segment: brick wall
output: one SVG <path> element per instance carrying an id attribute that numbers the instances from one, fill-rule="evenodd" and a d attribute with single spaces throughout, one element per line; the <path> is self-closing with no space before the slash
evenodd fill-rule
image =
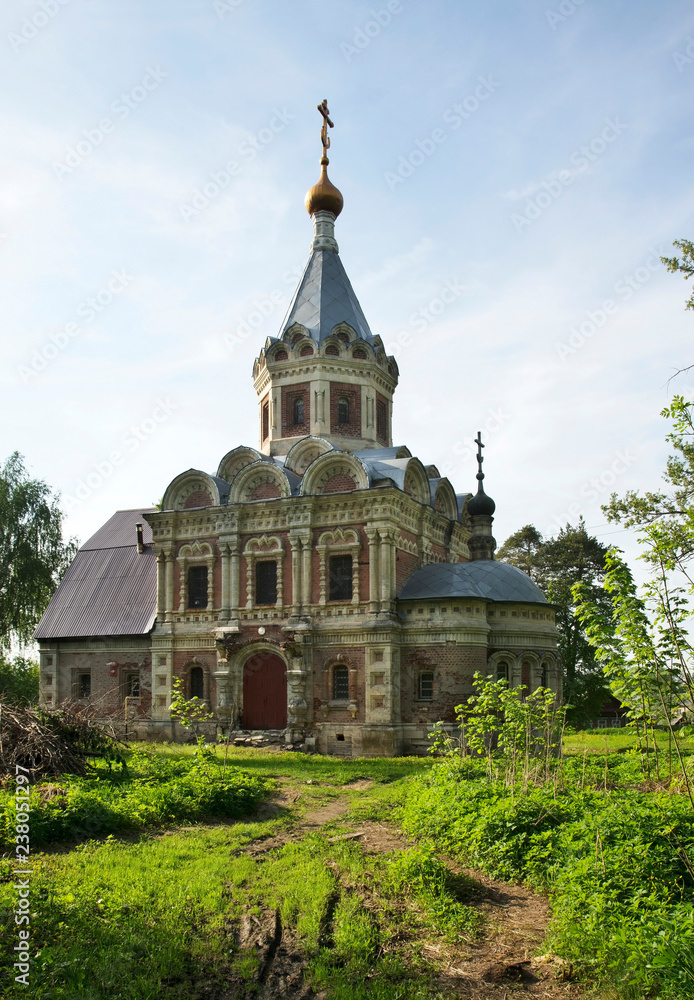
<path id="1" fill-rule="evenodd" d="M 357 488 L 357 484 L 352 477 L 346 474 L 339 474 L 330 478 L 324 486 L 323 493 L 333 493 L 338 492 L 351 491 Z"/>
<path id="2" fill-rule="evenodd" d="M 250 498 L 251 500 L 272 499 L 281 497 L 281 492 L 279 487 L 276 483 L 268 482 L 260 485 L 254 490 Z"/>
<path id="3" fill-rule="evenodd" d="M 330 387 L 330 423 L 331 433 L 349 437 L 361 437 L 362 430 L 361 425 L 361 388 L 356 385 L 331 382 Z M 349 423 L 345 424 L 338 421 L 338 406 L 340 398 L 346 398 L 349 402 Z"/>
<path id="4" fill-rule="evenodd" d="M 472 678 L 476 670 L 485 671 L 487 662 L 487 646 L 463 646 L 452 642 L 427 647 L 403 649 L 401 655 L 401 709 L 403 722 L 433 723 L 438 720 L 453 722 L 455 718 L 455 706 L 465 701 L 472 692 Z M 422 701 L 418 699 L 418 677 L 422 671 L 434 672 L 434 696 L 432 700 Z"/>
<path id="5" fill-rule="evenodd" d="M 309 382 L 282 387 L 281 404 L 282 437 L 301 436 L 307 436 L 310 432 L 310 399 Z M 298 426 L 293 423 L 293 416 L 294 402 L 299 397 L 303 399 L 304 407 L 304 422 Z"/>
<path id="6" fill-rule="evenodd" d="M 192 493 L 187 499 L 184 505 L 184 509 L 196 508 L 210 506 L 212 505 L 212 498 L 208 492 L 203 490 L 199 490 Z"/>

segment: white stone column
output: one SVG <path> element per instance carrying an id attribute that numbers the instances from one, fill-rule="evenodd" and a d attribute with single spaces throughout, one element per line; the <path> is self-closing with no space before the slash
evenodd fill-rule
<path id="1" fill-rule="evenodd" d="M 164 620 L 166 609 L 166 557 L 163 550 L 158 552 L 156 559 L 157 565 L 157 617 L 160 623 Z"/>
<path id="2" fill-rule="evenodd" d="M 312 602 L 312 560 L 311 533 L 309 529 L 302 539 L 302 609 L 306 614 L 311 606 Z"/>
<path id="3" fill-rule="evenodd" d="M 229 578 L 229 562 L 230 548 L 228 543 L 220 541 L 221 557 L 221 607 L 220 616 L 222 620 L 228 620 L 230 611 Z"/>
<path id="4" fill-rule="evenodd" d="M 230 614 L 231 618 L 237 618 L 239 613 L 240 593 L 240 557 L 238 543 L 238 539 L 234 539 L 230 544 L 230 552 L 231 556 L 230 561 Z"/>
<path id="5" fill-rule="evenodd" d="M 299 534 L 295 532 L 290 532 L 289 537 L 291 548 L 292 570 L 292 591 L 291 614 L 295 616 L 299 614 L 301 606 L 301 538 Z"/>
<path id="6" fill-rule="evenodd" d="M 374 613 L 378 611 L 380 599 L 379 558 L 379 535 L 377 529 L 373 528 L 366 528 L 366 532 L 369 546 L 369 611 Z"/>
<path id="7" fill-rule="evenodd" d="M 174 600 L 174 569 L 173 546 L 168 546 L 164 551 L 166 562 L 165 576 L 166 580 L 165 587 L 166 594 L 165 599 L 165 613 L 166 621 L 170 622 L 173 620 Z"/>

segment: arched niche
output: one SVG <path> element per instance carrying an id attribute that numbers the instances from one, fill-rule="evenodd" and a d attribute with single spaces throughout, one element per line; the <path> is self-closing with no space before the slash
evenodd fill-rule
<path id="1" fill-rule="evenodd" d="M 325 439 L 313 436 L 309 436 L 298 441 L 289 451 L 285 460 L 285 468 L 299 476 L 303 475 L 310 464 L 325 453 L 335 450 L 333 445 Z"/>
<path id="2" fill-rule="evenodd" d="M 433 505 L 435 510 L 451 520 L 458 520 L 458 510 L 455 492 L 449 480 L 445 477 L 440 479 L 436 482 L 433 499 Z"/>
<path id="3" fill-rule="evenodd" d="M 230 503 L 242 503 L 263 500 L 276 499 L 291 496 L 290 484 L 283 470 L 273 463 L 261 460 L 247 466 L 238 473 L 233 481 L 230 496 Z"/>
<path id="4" fill-rule="evenodd" d="M 175 510 L 192 509 L 220 505 L 228 499 L 228 484 L 219 479 L 199 470 L 190 469 L 176 477 L 169 485 L 166 490 L 162 502 L 162 510 Z"/>
<path id="5" fill-rule="evenodd" d="M 309 465 L 304 474 L 301 487 L 302 495 L 330 493 L 337 492 L 347 492 L 357 489 L 366 489 L 369 485 L 368 475 L 365 467 L 360 460 L 348 453 L 333 451 L 317 458 Z"/>
<path id="6" fill-rule="evenodd" d="M 226 454 L 221 461 L 216 475 L 231 484 L 238 473 L 247 466 L 260 461 L 270 462 L 271 460 L 255 449 L 251 447 L 243 446 L 239 446 Z"/>
<path id="7" fill-rule="evenodd" d="M 415 458 L 411 458 L 408 463 L 406 469 L 403 488 L 406 493 L 418 502 L 427 505 L 431 505 L 431 499 L 429 481 L 424 467 L 419 459 Z"/>

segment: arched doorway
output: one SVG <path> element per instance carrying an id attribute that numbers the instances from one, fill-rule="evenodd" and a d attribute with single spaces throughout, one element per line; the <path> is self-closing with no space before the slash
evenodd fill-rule
<path id="1" fill-rule="evenodd" d="M 246 661 L 243 672 L 243 729 L 269 729 L 278 730 L 285 729 L 287 724 L 287 685 L 285 664 L 279 656 L 263 651 L 255 654 Z"/>

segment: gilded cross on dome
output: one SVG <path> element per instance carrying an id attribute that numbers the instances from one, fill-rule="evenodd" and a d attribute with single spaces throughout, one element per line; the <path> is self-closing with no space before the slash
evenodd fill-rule
<path id="1" fill-rule="evenodd" d="M 323 156 L 321 160 L 321 164 L 328 163 L 327 151 L 330 147 L 330 138 L 328 132 L 328 126 L 333 129 L 334 125 L 329 116 L 329 111 L 327 99 L 325 99 L 317 107 L 317 109 L 323 117 L 323 122 L 321 130 L 321 139 L 323 147 Z"/>

